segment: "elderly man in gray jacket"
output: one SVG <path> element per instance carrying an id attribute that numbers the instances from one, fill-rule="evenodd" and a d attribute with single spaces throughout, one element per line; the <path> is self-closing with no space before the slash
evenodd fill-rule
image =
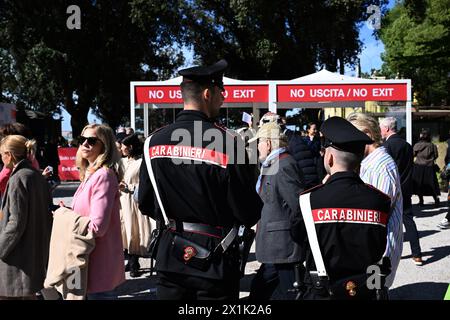
<path id="1" fill-rule="evenodd" d="M 256 187 L 259 194 L 264 203 L 260 220 L 257 225 L 256 242 L 256 258 L 262 264 L 252 283 L 249 299 L 260 300 L 274 299 L 285 300 L 296 298 L 293 286 L 295 279 L 295 265 L 301 261 L 301 249 L 292 239 L 290 235 L 290 222 L 294 216 L 300 215 L 298 197 L 304 188 L 304 180 L 302 172 L 295 161 L 287 151 L 287 137 L 283 134 L 279 125 L 273 121 L 261 126 L 255 138 L 248 141 L 250 142 L 258 140 L 259 161 L 262 161 L 261 172 Z"/>

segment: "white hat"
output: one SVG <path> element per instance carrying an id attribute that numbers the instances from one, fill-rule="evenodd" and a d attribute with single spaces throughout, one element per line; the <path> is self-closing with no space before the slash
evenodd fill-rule
<path id="1" fill-rule="evenodd" d="M 250 143 L 256 140 L 261 138 L 272 139 L 286 139 L 285 135 L 282 131 L 281 127 L 277 122 L 271 121 L 272 122 L 268 122 L 261 125 L 255 137 L 251 138 L 248 142 Z"/>

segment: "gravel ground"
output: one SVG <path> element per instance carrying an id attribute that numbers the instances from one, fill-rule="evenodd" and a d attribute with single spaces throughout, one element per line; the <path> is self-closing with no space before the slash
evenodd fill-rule
<path id="1" fill-rule="evenodd" d="M 434 208 L 432 197 L 424 197 L 425 206 L 421 208 L 417 206 L 418 198 L 413 196 L 413 209 L 416 215 L 415 219 L 419 233 L 424 262 L 423 266 L 416 266 L 412 260 L 409 242 L 404 243 L 402 259 L 398 268 L 395 280 L 390 291 L 390 297 L 397 300 L 418 299 L 425 299 L 442 300 L 450 283 L 450 230 L 440 230 L 436 225 L 445 215 L 447 211 L 446 194 L 441 193 L 441 204 L 440 208 Z M 146 300 L 156 300 L 155 275 L 150 275 L 150 260 L 141 258 L 141 277 L 132 279 L 127 271 L 126 275 L 127 281 L 116 289 L 119 299 Z M 246 275 L 241 281 L 241 298 L 248 296 L 251 281 L 260 264 L 255 259 L 254 246 L 246 268 Z M 74 182 L 64 182 L 54 190 L 54 203 L 57 204 L 61 199 L 67 205 L 71 204 L 73 195 L 78 185 Z"/>

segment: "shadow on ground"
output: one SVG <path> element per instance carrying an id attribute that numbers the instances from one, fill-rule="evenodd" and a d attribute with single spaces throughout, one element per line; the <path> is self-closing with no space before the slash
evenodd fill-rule
<path id="1" fill-rule="evenodd" d="M 422 256 L 429 257 L 425 259 L 424 258 L 423 265 L 430 264 L 450 256 L 450 246 L 444 246 L 442 247 L 433 248 L 431 249 L 433 250 L 429 251 L 422 252 Z M 411 254 L 406 256 L 404 256 L 400 259 L 405 259 L 412 258 Z"/>
<path id="2" fill-rule="evenodd" d="M 119 300 L 156 300 L 156 275 L 148 276 L 144 275 L 149 274 L 145 272 L 143 277 L 139 278 L 132 279 L 128 279 L 121 285 L 115 290 Z"/>
<path id="3" fill-rule="evenodd" d="M 444 296 L 449 285 L 448 283 L 423 282 L 421 283 L 417 283 L 409 284 L 389 290 L 389 296 L 390 300 L 443 300 Z"/>
<path id="4" fill-rule="evenodd" d="M 434 208 L 431 206 L 417 207 L 419 206 L 413 206 L 413 210 L 415 218 L 426 218 L 442 214 L 448 212 L 448 207 L 444 207 Z"/>

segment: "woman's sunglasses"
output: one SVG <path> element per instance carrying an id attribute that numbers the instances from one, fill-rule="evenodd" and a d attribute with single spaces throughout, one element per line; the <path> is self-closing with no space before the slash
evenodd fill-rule
<path id="1" fill-rule="evenodd" d="M 79 146 L 80 145 L 84 144 L 85 141 L 87 141 L 88 145 L 93 146 L 96 144 L 99 139 L 96 137 L 88 137 L 80 136 L 78 139 Z"/>

